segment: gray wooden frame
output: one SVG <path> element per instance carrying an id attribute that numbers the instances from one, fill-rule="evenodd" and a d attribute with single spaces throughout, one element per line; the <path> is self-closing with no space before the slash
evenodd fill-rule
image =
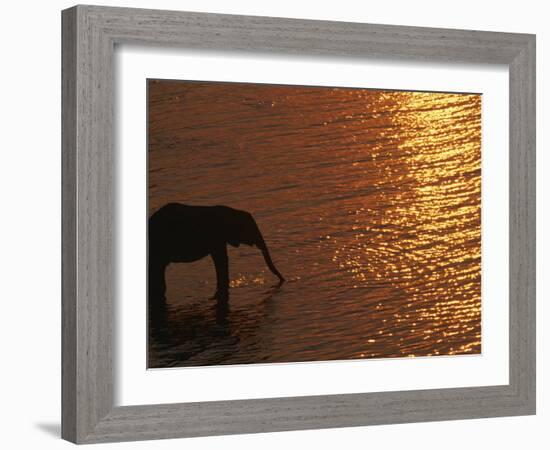
<path id="1" fill-rule="evenodd" d="M 62 258 L 62 438 L 78 443 L 86 443 L 307 429 L 534 414 L 535 410 L 535 35 L 225 15 L 89 6 L 76 6 L 62 12 L 62 175 L 63 235 Z M 425 61 L 506 64 L 509 69 L 510 95 L 510 310 L 510 377 L 508 385 L 481 387 L 207 402 L 160 405 L 114 406 L 112 357 L 114 276 L 113 247 L 114 186 L 113 91 L 113 46 L 120 43 L 134 43 L 202 49 L 361 58 L 372 57 Z"/>

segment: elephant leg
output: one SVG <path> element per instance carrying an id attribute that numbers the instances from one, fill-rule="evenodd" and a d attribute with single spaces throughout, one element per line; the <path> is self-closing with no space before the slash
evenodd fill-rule
<path id="1" fill-rule="evenodd" d="M 151 259 L 149 263 L 148 272 L 148 286 L 149 302 L 154 302 L 150 306 L 159 305 L 157 306 L 164 305 L 166 299 L 166 294 L 165 271 L 167 264 L 164 262 L 153 259 Z"/>
<path id="2" fill-rule="evenodd" d="M 226 245 L 225 243 L 212 251 L 211 254 L 216 270 L 217 288 L 215 296 L 219 300 L 227 300 L 229 296 L 229 281 L 228 262 L 228 258 Z"/>

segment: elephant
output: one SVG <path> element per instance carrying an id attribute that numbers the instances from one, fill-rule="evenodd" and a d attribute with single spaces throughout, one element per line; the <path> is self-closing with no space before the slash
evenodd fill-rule
<path id="1" fill-rule="evenodd" d="M 217 285 L 214 297 L 220 301 L 229 299 L 229 280 L 227 244 L 237 248 L 240 244 L 258 247 L 262 253 L 268 268 L 279 280 L 281 285 L 285 280 L 272 261 L 268 248 L 256 222 L 250 213 L 226 206 L 194 206 L 177 203 L 169 203 L 154 212 L 149 219 L 148 230 L 148 287 L 149 299 L 159 301 L 162 305 L 166 300 L 165 268 L 171 263 L 187 263 L 199 260 L 210 255 L 215 265 Z"/>

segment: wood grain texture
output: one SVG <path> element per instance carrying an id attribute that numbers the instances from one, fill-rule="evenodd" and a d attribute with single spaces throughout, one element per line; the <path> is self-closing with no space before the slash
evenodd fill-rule
<path id="1" fill-rule="evenodd" d="M 62 33 L 63 37 L 62 48 L 62 202 L 62 406 L 62 437 L 72 441 L 76 441 L 76 348 L 77 344 L 76 321 L 76 271 L 77 267 L 76 246 L 76 104 L 77 97 L 76 92 L 76 10 L 72 9 L 62 15 Z"/>
<path id="2" fill-rule="evenodd" d="M 245 433 L 530 414 L 535 413 L 535 39 L 533 35 L 239 16 L 87 6 L 78 6 L 62 12 L 63 160 L 63 302 L 63 393 L 62 436 L 71 442 L 84 443 Z M 116 199 L 113 166 L 116 161 L 113 120 L 113 46 L 120 43 L 186 47 L 190 49 L 281 54 L 303 57 L 326 56 L 333 58 L 377 58 L 443 62 L 458 62 L 509 65 L 510 76 L 510 384 L 505 386 L 281 398 L 273 399 L 114 407 L 112 362 L 114 294 L 113 218 Z"/>
<path id="3" fill-rule="evenodd" d="M 68 137 L 63 142 L 64 165 L 63 208 L 66 220 L 73 228 L 64 231 L 64 283 L 70 288 L 63 292 L 64 317 L 63 348 L 63 364 L 64 402 L 75 405 L 62 418 L 62 437 L 78 442 L 91 434 L 97 423 L 111 411 L 113 394 L 112 350 L 113 260 L 112 244 L 113 188 L 112 105 L 112 43 L 107 35 L 97 28 L 84 8 L 77 7 L 64 12 L 64 58 L 63 79 L 68 95 L 63 101 L 69 106 L 64 116 L 63 133 Z"/>
<path id="4" fill-rule="evenodd" d="M 518 396 L 535 411 L 536 375 L 536 317 L 535 313 L 536 299 L 536 177 L 536 117 L 535 42 L 533 38 L 516 56 L 509 66 L 510 78 L 510 136 L 509 171 L 510 169 L 509 198 L 510 217 L 509 221 L 510 269 L 509 289 L 510 295 L 510 385 L 518 389 Z"/>

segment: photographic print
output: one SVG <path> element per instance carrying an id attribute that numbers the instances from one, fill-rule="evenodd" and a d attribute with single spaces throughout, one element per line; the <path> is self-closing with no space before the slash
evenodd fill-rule
<path id="1" fill-rule="evenodd" d="M 481 94 L 456 93 L 149 79 L 147 83 L 148 187 L 148 368 L 434 356 L 481 354 Z"/>

